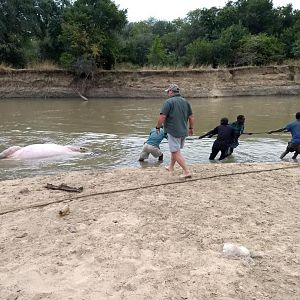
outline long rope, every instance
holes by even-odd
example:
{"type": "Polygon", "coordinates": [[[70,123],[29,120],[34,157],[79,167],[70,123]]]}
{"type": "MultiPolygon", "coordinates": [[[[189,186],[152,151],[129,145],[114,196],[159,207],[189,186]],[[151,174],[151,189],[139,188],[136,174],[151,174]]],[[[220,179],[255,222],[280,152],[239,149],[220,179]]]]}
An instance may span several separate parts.
{"type": "MultiPolygon", "coordinates": [[[[96,154],[109,151],[116,151],[130,149],[141,148],[141,150],[144,144],[140,145],[138,145],[125,147],[119,148],[112,148],[108,150],[104,149],[103,150],[99,150],[97,149],[92,152],[92,153],[96,154]]],[[[185,139],[187,140],[185,141],[193,141],[198,140],[198,137],[190,137],[185,139]]],[[[162,141],[161,144],[166,144],[169,142],[165,141],[162,141]]]]}
{"type": "Polygon", "coordinates": [[[133,191],[169,185],[182,184],[188,182],[192,182],[211,179],[224,177],[228,176],[232,176],[258,173],[275,171],[282,170],[286,169],[299,168],[299,164],[296,165],[284,167],[260,170],[256,170],[241,172],[222,174],[214,175],[205,177],[189,179],[190,180],[183,180],[163,183],[148,185],[117,190],[100,192],[88,194],[66,199],[62,199],[40,204],[31,205],[2,212],[0,212],[0,215],[4,215],[8,214],[29,209],[39,208],[63,202],[71,202],[75,200],[102,195],[106,195],[125,192],[133,191]]]}
{"type": "MultiPolygon", "coordinates": [[[[119,148],[115,148],[107,150],[104,150],[106,149],[100,151],[98,150],[93,151],[93,153],[97,154],[103,152],[112,151],[116,151],[130,149],[141,148],[144,146],[142,145],[137,145],[135,146],[131,146],[119,148]]],[[[195,141],[203,139],[201,138],[199,139],[198,135],[193,137],[188,137],[187,136],[186,141],[195,141]]],[[[264,134],[268,134],[268,132],[252,132],[250,133],[246,133],[243,135],[247,135],[264,134]]],[[[169,142],[165,141],[162,141],[161,144],[166,144],[169,142]]],[[[207,138],[209,138],[208,136],[207,138]]]]}

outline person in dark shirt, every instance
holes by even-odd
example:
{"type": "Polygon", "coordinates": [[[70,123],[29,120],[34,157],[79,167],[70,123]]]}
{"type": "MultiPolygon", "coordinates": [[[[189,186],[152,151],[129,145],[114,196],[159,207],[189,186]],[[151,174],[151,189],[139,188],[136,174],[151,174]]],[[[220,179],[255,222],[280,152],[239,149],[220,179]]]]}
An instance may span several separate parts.
{"type": "Polygon", "coordinates": [[[210,155],[209,160],[214,160],[220,150],[221,152],[221,156],[220,154],[219,160],[223,160],[226,156],[228,149],[230,145],[233,141],[234,135],[234,130],[228,123],[228,118],[223,117],[220,121],[220,125],[203,135],[198,138],[201,139],[205,137],[212,137],[212,136],[217,134],[217,138],[213,144],[212,149],[212,151],[210,155]]]}

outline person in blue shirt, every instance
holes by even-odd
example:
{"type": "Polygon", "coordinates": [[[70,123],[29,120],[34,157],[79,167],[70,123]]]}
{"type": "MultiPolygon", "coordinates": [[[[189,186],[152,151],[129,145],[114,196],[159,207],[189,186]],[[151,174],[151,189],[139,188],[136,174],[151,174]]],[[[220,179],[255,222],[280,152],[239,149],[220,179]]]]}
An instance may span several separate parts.
{"type": "Polygon", "coordinates": [[[297,112],[295,116],[296,120],[295,121],[290,123],[284,127],[276,130],[272,130],[267,133],[271,134],[272,133],[285,131],[286,132],[290,132],[292,136],[292,138],[287,147],[285,151],[281,154],[280,159],[284,158],[289,152],[295,152],[292,158],[296,160],[297,155],[300,154],[300,112],[297,112]]]}
{"type": "Polygon", "coordinates": [[[149,136],[147,140],[144,144],[143,149],[140,155],[139,161],[143,161],[146,159],[148,159],[150,154],[156,158],[160,161],[164,160],[163,159],[163,154],[161,151],[159,146],[162,141],[166,136],[162,127],[159,132],[158,134],[156,128],[151,128],[149,136]]]}

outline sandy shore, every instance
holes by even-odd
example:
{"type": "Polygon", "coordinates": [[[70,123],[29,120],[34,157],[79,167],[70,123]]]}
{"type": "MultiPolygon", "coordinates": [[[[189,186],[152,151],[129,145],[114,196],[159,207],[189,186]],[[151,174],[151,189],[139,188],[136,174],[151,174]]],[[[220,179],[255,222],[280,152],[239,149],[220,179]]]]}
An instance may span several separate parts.
{"type": "Polygon", "coordinates": [[[163,168],[127,169],[103,172],[76,172],[57,176],[28,178],[1,182],[0,201],[0,299],[53,299],[57,300],[66,299],[226,299],[300,299],[300,166],[296,163],[278,164],[214,164],[193,166],[193,179],[185,181],[179,179],[179,169],[172,175],[163,168]],[[224,242],[238,243],[250,249],[251,257],[241,258],[229,258],[221,254],[224,242]],[[58,185],[62,183],[75,187],[83,186],[83,192],[77,193],[45,189],[47,183],[58,185]],[[60,217],[59,211],[65,204],[69,205],[70,213],[60,217]]]}

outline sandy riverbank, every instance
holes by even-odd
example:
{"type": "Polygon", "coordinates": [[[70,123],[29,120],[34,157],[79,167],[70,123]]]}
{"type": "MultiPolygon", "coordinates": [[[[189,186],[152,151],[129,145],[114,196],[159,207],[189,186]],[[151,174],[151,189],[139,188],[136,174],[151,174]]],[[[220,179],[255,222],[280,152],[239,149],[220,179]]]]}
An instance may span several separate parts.
{"type": "Polygon", "coordinates": [[[28,178],[1,182],[0,201],[0,299],[98,299],[273,299],[300,299],[300,166],[296,163],[278,164],[214,164],[193,166],[193,179],[189,181],[178,180],[179,170],[172,176],[164,168],[128,169],[103,172],[76,172],[57,176],[28,178]],[[252,259],[233,259],[222,256],[223,242],[236,242],[245,246],[251,251],[252,259]],[[45,189],[46,183],[59,184],[63,183],[76,187],[83,186],[83,193],[72,193],[45,189]],[[58,213],[65,201],[69,203],[70,213],[62,217],[58,213]]]}

